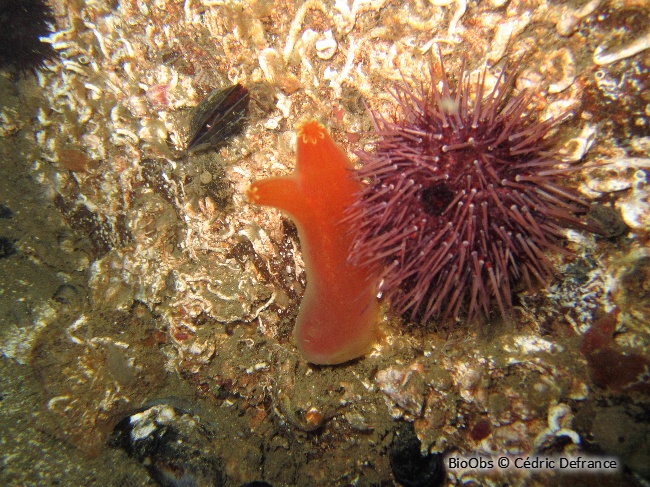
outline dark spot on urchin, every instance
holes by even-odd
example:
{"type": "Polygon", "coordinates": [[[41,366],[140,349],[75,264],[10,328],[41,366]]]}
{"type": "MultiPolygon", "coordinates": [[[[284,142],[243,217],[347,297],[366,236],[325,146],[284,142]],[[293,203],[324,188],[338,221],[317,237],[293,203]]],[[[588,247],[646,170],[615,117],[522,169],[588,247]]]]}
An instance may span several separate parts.
{"type": "Polygon", "coordinates": [[[443,182],[432,186],[423,188],[420,195],[420,200],[425,213],[432,216],[440,216],[454,199],[454,193],[443,182]]]}
{"type": "Polygon", "coordinates": [[[433,317],[447,321],[455,319],[465,309],[469,321],[481,312],[488,317],[492,303],[496,303],[502,315],[509,316],[513,308],[512,289],[521,280],[531,292],[549,281],[555,269],[546,252],[567,253],[561,244],[565,228],[593,228],[582,220],[588,205],[577,193],[564,187],[561,181],[573,174],[575,169],[560,165],[555,155],[557,119],[539,120],[528,111],[534,95],[524,92],[512,94],[515,76],[504,69],[491,90],[485,83],[485,71],[473,84],[463,64],[456,82],[452,84],[441,62],[441,76],[436,76],[432,67],[430,87],[416,90],[398,86],[393,92],[401,112],[391,120],[373,112],[378,139],[373,152],[358,152],[362,165],[357,175],[364,183],[360,196],[348,215],[356,230],[350,258],[353,263],[375,266],[380,270],[380,289],[398,313],[409,313],[411,318],[426,321],[433,317]]]}
{"type": "Polygon", "coordinates": [[[42,67],[45,60],[57,57],[57,53],[50,44],[43,42],[38,38],[47,36],[51,33],[50,26],[55,24],[55,19],[51,8],[45,0],[0,0],[0,68],[13,68],[24,73],[33,72],[42,67]]]}

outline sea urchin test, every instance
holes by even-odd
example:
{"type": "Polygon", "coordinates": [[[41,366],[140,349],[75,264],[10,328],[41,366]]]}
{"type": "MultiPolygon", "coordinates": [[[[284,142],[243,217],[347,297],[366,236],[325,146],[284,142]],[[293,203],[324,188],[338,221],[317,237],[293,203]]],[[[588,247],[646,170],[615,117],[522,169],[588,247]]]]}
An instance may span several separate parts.
{"type": "Polygon", "coordinates": [[[376,278],[368,266],[352,264],[348,260],[352,239],[352,224],[344,222],[344,211],[353,203],[362,186],[352,176],[351,165],[346,155],[333,141],[322,124],[311,119],[298,127],[297,156],[295,171],[291,176],[266,179],[253,183],[247,192],[248,199],[253,203],[275,207],[287,213],[296,224],[306,268],[307,284],[296,321],[294,335],[301,353],[310,362],[317,364],[338,364],[357,358],[368,352],[375,340],[380,308],[376,296],[376,278]]]}
{"type": "Polygon", "coordinates": [[[378,139],[372,152],[358,152],[362,165],[358,175],[364,184],[361,196],[352,207],[348,221],[354,224],[355,235],[350,262],[380,268],[380,290],[396,312],[423,321],[433,318],[454,321],[462,310],[470,321],[479,314],[488,317],[495,302],[503,316],[509,316],[513,310],[512,291],[521,280],[531,292],[550,281],[555,269],[548,253],[569,253],[562,244],[566,228],[594,230],[582,220],[588,205],[576,191],[564,187],[563,180],[574,174],[576,168],[562,165],[556,156],[558,119],[541,120],[533,114],[535,94],[523,91],[510,96],[515,80],[514,73],[504,70],[491,88],[486,82],[486,70],[473,82],[463,63],[455,82],[448,77],[441,59],[439,75],[432,66],[430,86],[413,90],[400,86],[393,92],[400,111],[392,119],[373,112],[378,139]]]}

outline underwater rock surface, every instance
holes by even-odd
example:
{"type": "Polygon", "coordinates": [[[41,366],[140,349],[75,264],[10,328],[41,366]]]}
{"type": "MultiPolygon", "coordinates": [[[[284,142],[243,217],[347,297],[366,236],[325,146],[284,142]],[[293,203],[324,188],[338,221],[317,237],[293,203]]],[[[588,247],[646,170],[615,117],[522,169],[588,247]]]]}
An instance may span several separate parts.
{"type": "MultiPolygon", "coordinates": [[[[4,467],[0,474],[1,484],[25,485],[56,482],[147,485],[145,468],[121,449],[108,448],[109,436],[120,421],[151,407],[152,399],[176,396],[193,407],[172,406],[175,411],[193,411],[215,436],[206,457],[219,459],[193,475],[220,471],[228,487],[263,481],[275,486],[396,485],[389,453],[401,423],[411,423],[423,457],[455,452],[461,455],[618,455],[627,468],[605,478],[610,485],[642,485],[648,475],[634,449],[616,442],[621,435],[633,445],[647,428],[647,376],[606,376],[611,364],[645,367],[650,348],[649,195],[650,148],[647,82],[650,65],[646,7],[637,0],[491,0],[482,2],[292,1],[276,6],[266,2],[104,2],[51,0],[55,31],[44,40],[59,54],[34,76],[0,75],[0,234],[16,250],[0,260],[0,350],[6,420],[0,421],[4,467]],[[245,191],[252,181],[293,172],[297,124],[316,117],[356,165],[355,151],[373,149],[371,111],[391,117],[394,85],[427,86],[433,55],[442,57],[453,80],[465,56],[472,81],[486,70],[485,86],[494,86],[507,60],[521,63],[512,88],[534,94],[524,112],[539,120],[567,115],[558,138],[560,164],[578,168],[562,183],[610,212],[596,217],[616,228],[605,238],[578,231],[567,231],[563,252],[545,254],[557,271],[545,289],[527,290],[523,282],[512,283],[513,320],[506,324],[492,306],[484,323],[466,319],[464,309],[444,332],[436,319],[421,323],[383,308],[379,324],[380,338],[365,358],[337,367],[312,366],[303,361],[291,336],[306,283],[302,250],[295,226],[276,211],[247,204],[245,191]],[[186,154],[192,111],[211,91],[240,83],[250,90],[247,125],[214,150],[186,154]]],[[[550,485],[564,481],[553,472],[446,472],[446,484],[550,485]]]]}

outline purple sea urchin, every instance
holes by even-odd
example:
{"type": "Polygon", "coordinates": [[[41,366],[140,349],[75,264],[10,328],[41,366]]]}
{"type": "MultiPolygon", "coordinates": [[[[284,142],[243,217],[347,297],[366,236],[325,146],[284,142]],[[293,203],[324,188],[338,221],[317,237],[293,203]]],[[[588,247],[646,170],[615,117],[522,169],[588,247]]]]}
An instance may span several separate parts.
{"type": "Polygon", "coordinates": [[[30,71],[34,72],[43,67],[44,60],[56,58],[57,54],[50,44],[43,42],[38,38],[48,36],[51,31],[50,25],[55,25],[55,19],[52,9],[45,0],[0,0],[0,69],[13,68],[23,73],[30,71]]]}
{"type": "Polygon", "coordinates": [[[566,252],[560,243],[566,227],[587,228],[579,216],[586,212],[586,203],[574,192],[563,187],[558,180],[572,174],[572,169],[561,167],[553,149],[556,139],[551,133],[559,122],[552,119],[540,121],[528,113],[532,95],[521,91],[510,98],[515,76],[503,71],[492,89],[486,88],[486,70],[473,85],[463,63],[456,82],[450,81],[441,59],[441,75],[438,79],[431,68],[431,87],[415,91],[398,86],[394,94],[401,112],[391,120],[373,112],[373,118],[378,138],[373,152],[359,152],[362,166],[357,175],[366,183],[349,216],[355,227],[355,237],[350,259],[357,264],[382,266],[380,289],[396,311],[425,321],[432,317],[448,321],[456,318],[464,308],[470,321],[480,311],[489,316],[491,302],[496,302],[502,315],[507,316],[512,309],[512,290],[515,283],[523,279],[530,292],[549,281],[555,269],[545,252],[566,252]]]}

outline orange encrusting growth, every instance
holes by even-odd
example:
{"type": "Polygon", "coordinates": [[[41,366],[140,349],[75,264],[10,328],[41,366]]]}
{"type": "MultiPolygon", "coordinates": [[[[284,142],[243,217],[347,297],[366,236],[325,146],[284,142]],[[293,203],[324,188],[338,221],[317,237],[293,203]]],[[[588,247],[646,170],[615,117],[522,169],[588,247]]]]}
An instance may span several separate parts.
{"type": "Polygon", "coordinates": [[[376,295],[376,277],[369,269],[347,263],[352,240],[350,225],[344,222],[344,210],[353,203],[360,184],[352,178],[350,162],[344,153],[332,140],[323,125],[313,119],[298,126],[297,164],[293,175],[262,180],[253,183],[247,192],[248,199],[253,203],[275,207],[288,213],[297,225],[306,271],[307,285],[300,307],[294,331],[299,350],[308,362],[319,364],[338,364],[357,358],[368,352],[376,338],[376,330],[379,317],[379,307],[376,295]]]}

